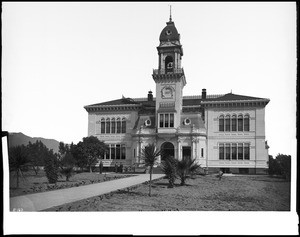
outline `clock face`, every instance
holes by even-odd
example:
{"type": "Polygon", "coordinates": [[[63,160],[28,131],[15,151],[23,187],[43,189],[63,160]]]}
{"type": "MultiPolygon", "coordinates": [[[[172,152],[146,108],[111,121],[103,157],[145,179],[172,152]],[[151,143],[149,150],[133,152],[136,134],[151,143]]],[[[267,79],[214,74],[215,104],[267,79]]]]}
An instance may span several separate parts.
{"type": "Polygon", "coordinates": [[[173,88],[168,86],[169,87],[165,87],[161,90],[161,94],[162,98],[166,99],[170,99],[173,98],[174,94],[173,96],[173,88]]]}
{"type": "Polygon", "coordinates": [[[171,35],[172,33],[172,31],[171,30],[167,30],[166,33],[166,35],[171,35]]]}

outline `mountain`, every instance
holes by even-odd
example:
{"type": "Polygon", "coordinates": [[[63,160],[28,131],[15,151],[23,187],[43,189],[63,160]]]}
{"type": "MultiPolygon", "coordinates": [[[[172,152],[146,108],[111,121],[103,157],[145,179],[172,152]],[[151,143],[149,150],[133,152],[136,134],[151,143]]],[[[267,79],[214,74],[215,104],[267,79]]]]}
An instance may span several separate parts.
{"type": "Polygon", "coordinates": [[[25,145],[27,145],[29,142],[34,143],[38,140],[39,140],[49,149],[53,149],[53,152],[58,154],[59,142],[53,139],[49,139],[38,137],[31,137],[26,135],[22,133],[9,133],[8,139],[9,143],[9,147],[11,147],[24,144],[25,145]]]}

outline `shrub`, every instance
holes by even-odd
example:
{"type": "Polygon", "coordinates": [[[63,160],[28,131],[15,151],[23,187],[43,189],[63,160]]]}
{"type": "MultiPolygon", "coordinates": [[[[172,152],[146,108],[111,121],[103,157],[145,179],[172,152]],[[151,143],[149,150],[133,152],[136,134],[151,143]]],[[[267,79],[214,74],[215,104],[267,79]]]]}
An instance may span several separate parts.
{"type": "Polygon", "coordinates": [[[177,161],[172,156],[168,156],[162,161],[161,166],[162,170],[168,179],[169,181],[169,188],[173,188],[174,186],[175,181],[177,177],[176,174],[176,169],[177,161]]]}
{"type": "Polygon", "coordinates": [[[73,167],[62,167],[60,171],[61,174],[66,177],[66,181],[69,181],[69,179],[73,174],[74,172],[73,167]]]}

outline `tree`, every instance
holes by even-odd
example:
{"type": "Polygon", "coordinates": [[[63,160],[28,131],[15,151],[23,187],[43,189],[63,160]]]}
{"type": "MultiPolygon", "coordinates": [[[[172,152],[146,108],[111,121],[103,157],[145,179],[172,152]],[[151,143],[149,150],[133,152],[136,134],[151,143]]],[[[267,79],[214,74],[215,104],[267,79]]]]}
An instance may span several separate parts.
{"type": "Polygon", "coordinates": [[[71,152],[71,149],[69,145],[62,142],[60,142],[59,145],[59,157],[60,173],[64,176],[66,177],[66,181],[69,181],[69,179],[73,174],[74,170],[73,169],[75,164],[75,160],[71,152]]]}
{"type": "Polygon", "coordinates": [[[100,157],[104,155],[104,153],[108,150],[108,146],[103,142],[98,139],[97,137],[91,136],[89,137],[84,137],[82,142],[80,142],[76,145],[76,149],[75,150],[77,154],[77,158],[80,158],[80,163],[86,165],[89,169],[91,173],[92,171],[92,166],[95,165],[100,157]]]}
{"type": "Polygon", "coordinates": [[[164,173],[168,179],[169,181],[169,188],[173,188],[174,186],[175,181],[177,177],[176,172],[177,161],[173,156],[169,156],[162,160],[161,167],[164,173]]]}
{"type": "Polygon", "coordinates": [[[201,166],[196,163],[196,159],[191,159],[189,156],[188,158],[184,158],[181,160],[177,162],[177,174],[179,177],[181,181],[181,186],[185,185],[186,179],[194,172],[201,166]]]}
{"type": "Polygon", "coordinates": [[[287,179],[290,179],[291,175],[291,157],[290,155],[278,154],[275,159],[271,156],[269,156],[268,166],[269,165],[268,171],[269,175],[277,175],[284,176],[286,180],[287,179]]]}
{"type": "Polygon", "coordinates": [[[44,165],[43,158],[49,151],[49,149],[39,140],[38,140],[34,143],[29,142],[27,146],[26,147],[28,151],[28,155],[30,160],[31,167],[32,167],[36,175],[37,175],[40,169],[41,168],[39,167],[44,165]]]}
{"type": "Polygon", "coordinates": [[[58,156],[56,153],[54,154],[52,149],[45,155],[44,160],[45,164],[44,169],[46,173],[47,178],[50,184],[55,183],[56,183],[58,179],[59,175],[59,161],[58,156]]]}
{"type": "Polygon", "coordinates": [[[18,145],[20,146],[12,147],[9,150],[9,163],[10,169],[16,172],[17,180],[17,188],[19,188],[19,178],[21,174],[22,176],[22,171],[27,167],[30,162],[30,161],[26,147],[23,145],[18,145]]]}
{"type": "Polygon", "coordinates": [[[151,196],[152,175],[153,166],[156,164],[157,164],[158,158],[160,156],[161,152],[160,150],[157,150],[154,144],[150,144],[148,145],[142,149],[141,153],[141,157],[144,161],[145,162],[145,166],[150,168],[149,171],[150,176],[149,187],[149,196],[151,196]]]}
{"type": "Polygon", "coordinates": [[[291,176],[291,157],[290,155],[278,154],[276,157],[276,159],[278,162],[280,169],[281,173],[285,178],[286,179],[290,180],[291,176]]]}

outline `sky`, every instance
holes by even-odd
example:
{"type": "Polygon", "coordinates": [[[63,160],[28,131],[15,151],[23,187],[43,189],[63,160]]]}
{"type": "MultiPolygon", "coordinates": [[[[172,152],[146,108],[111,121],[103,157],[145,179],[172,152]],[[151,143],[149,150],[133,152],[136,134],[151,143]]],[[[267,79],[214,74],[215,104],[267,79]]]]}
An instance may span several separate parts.
{"type": "Polygon", "coordinates": [[[206,2],[158,2],[130,2],[88,2],[59,3],[57,2],[37,3],[5,2],[2,7],[2,130],[10,132],[21,132],[29,136],[55,139],[67,143],[78,142],[87,135],[88,115],[83,106],[121,98],[122,96],[134,98],[146,97],[149,90],[155,91],[155,83],[152,78],[152,70],[158,67],[158,56],[156,48],[159,44],[159,35],[169,19],[169,4],[172,4],[172,18],[180,34],[184,52],[182,63],[185,72],[187,83],[183,91],[184,95],[201,95],[202,88],[206,88],[208,94],[223,94],[231,92],[237,94],[271,99],[265,110],[266,139],[270,147],[269,154],[275,156],[280,153],[296,156],[296,4],[292,2],[242,2],[238,3],[206,2]]]}
{"type": "MultiPolygon", "coordinates": [[[[185,72],[187,83],[183,91],[184,95],[201,95],[202,88],[206,88],[208,94],[223,94],[231,92],[237,94],[271,99],[265,110],[266,139],[270,147],[269,153],[274,156],[280,153],[296,156],[296,4],[292,2],[212,2],[130,2],[71,2],[30,2],[3,2],[2,7],[2,130],[10,132],[21,132],[29,136],[55,139],[67,143],[78,142],[87,135],[88,115],[83,106],[122,98],[122,96],[135,98],[146,97],[149,90],[155,91],[155,84],[152,78],[152,70],[158,68],[158,56],[156,48],[159,44],[159,35],[169,19],[169,4],[172,4],[172,18],[180,34],[184,52],[182,63],[185,72]]],[[[275,212],[267,213],[240,212],[236,215],[206,212],[202,216],[197,212],[181,212],[180,217],[161,213],[159,217],[153,213],[142,213],[133,220],[134,213],[100,213],[61,213],[61,215],[47,214],[52,216],[50,226],[41,212],[36,219],[36,213],[9,213],[5,219],[6,228],[9,221],[12,233],[38,233],[42,230],[52,233],[104,233],[106,227],[116,234],[132,233],[139,234],[147,232],[143,227],[145,223],[155,220],[154,228],[147,228],[149,234],[197,234],[201,233],[226,234],[239,234],[247,229],[247,234],[268,234],[272,224],[272,232],[278,234],[287,234],[279,231],[282,226],[291,232],[289,213],[275,212]],[[172,220],[174,224],[187,220],[188,229],[176,224],[171,228],[160,228],[168,220],[172,220]],[[57,231],[64,226],[71,227],[66,231],[57,231]],[[114,225],[101,225],[102,220],[114,225]],[[282,217],[287,222],[282,225],[282,217]],[[218,228],[213,224],[218,222],[218,228]],[[238,223],[232,228],[233,223],[238,223]]],[[[295,197],[293,189],[291,195],[295,197]]]]}

